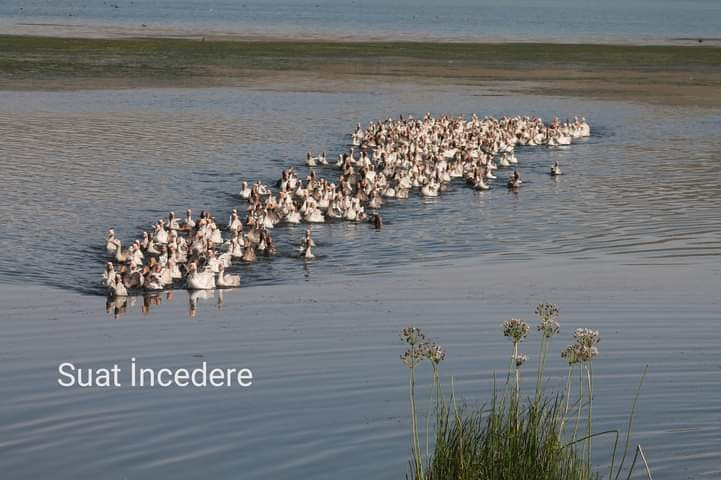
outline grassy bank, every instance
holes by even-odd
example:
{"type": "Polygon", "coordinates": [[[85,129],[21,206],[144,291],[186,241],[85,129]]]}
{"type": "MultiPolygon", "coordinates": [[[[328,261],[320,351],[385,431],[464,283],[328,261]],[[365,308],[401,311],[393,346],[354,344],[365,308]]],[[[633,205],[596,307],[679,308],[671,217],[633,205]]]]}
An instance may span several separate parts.
{"type": "MultiPolygon", "coordinates": [[[[639,84],[661,87],[656,96],[667,97],[679,86],[697,90],[691,96],[704,97],[721,84],[721,48],[704,46],[656,46],[508,43],[333,42],[315,41],[256,41],[141,38],[135,39],[78,39],[16,36],[0,36],[0,88],[11,89],[104,88],[108,87],[169,86],[267,85],[268,77],[315,75],[330,80],[352,77],[371,76],[390,81],[397,79],[471,84],[500,81],[539,82],[534,88],[562,94],[588,90],[588,83],[602,84],[598,94],[638,90],[639,84]]],[[[647,90],[638,96],[650,95],[647,90]]]]}
{"type": "Polygon", "coordinates": [[[642,461],[647,479],[652,480],[651,470],[640,445],[631,448],[631,430],[640,388],[635,395],[624,441],[620,430],[596,431],[593,426],[594,383],[592,360],[599,355],[600,332],[585,328],[575,329],[574,342],[560,352],[568,367],[566,384],[561,393],[547,392],[550,379],[545,372],[552,339],[560,333],[559,310],[554,304],[538,304],[535,312],[540,321],[537,328],[541,338],[538,349],[537,370],[526,382],[535,384],[534,394],[524,401],[522,397],[522,368],[529,358],[519,351],[532,327],[520,319],[506,320],[502,325],[504,336],[511,340],[510,365],[504,385],[494,383],[490,401],[481,409],[465,409],[457,403],[451,379],[450,398],[441,385],[440,366],[447,356],[443,347],[428,339],[420,329],[408,326],[400,334],[408,348],[400,357],[410,372],[409,389],[411,440],[411,457],[407,478],[414,480],[589,480],[631,478],[638,461],[642,461]],[[423,450],[422,421],[416,391],[419,369],[422,363],[430,363],[432,370],[432,397],[426,413],[425,446],[423,450]],[[594,464],[593,442],[609,435],[614,440],[603,469],[594,464]]]}

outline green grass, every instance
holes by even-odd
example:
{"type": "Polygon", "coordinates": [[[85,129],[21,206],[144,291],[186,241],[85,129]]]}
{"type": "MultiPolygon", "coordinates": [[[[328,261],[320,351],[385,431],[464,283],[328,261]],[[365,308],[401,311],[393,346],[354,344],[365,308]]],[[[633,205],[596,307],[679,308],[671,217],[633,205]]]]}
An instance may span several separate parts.
{"type": "Polygon", "coordinates": [[[522,367],[528,358],[518,350],[530,330],[528,323],[515,319],[503,323],[504,335],[512,341],[509,370],[502,390],[498,390],[494,379],[493,391],[487,408],[464,410],[458,406],[452,382],[448,401],[441,385],[440,364],[445,358],[445,353],[439,345],[428,341],[419,329],[410,326],[401,333],[409,348],[400,358],[410,370],[409,396],[410,400],[411,452],[408,479],[417,480],[594,480],[602,478],[617,480],[630,478],[640,458],[644,463],[647,479],[652,480],[651,472],[640,445],[636,445],[633,460],[629,462],[632,423],[641,386],[636,393],[627,427],[623,447],[619,448],[620,430],[598,432],[593,429],[593,360],[598,354],[599,332],[580,328],[574,332],[575,342],[562,351],[562,357],[567,361],[568,371],[564,390],[559,394],[543,391],[549,380],[545,374],[545,366],[552,338],[560,332],[556,305],[542,304],[535,310],[540,319],[538,330],[541,334],[536,371],[532,378],[535,387],[534,394],[526,400],[521,399],[522,367]],[[426,423],[425,452],[418,425],[418,408],[415,393],[419,366],[427,359],[432,367],[432,398],[426,423]],[[612,449],[608,453],[608,466],[602,471],[592,463],[594,438],[615,435],[612,449]]]}
{"type": "MultiPolygon", "coordinates": [[[[562,405],[560,399],[544,400],[535,410],[530,407],[516,419],[511,410],[500,408],[501,399],[494,397],[488,411],[479,410],[466,412],[458,410],[457,414],[445,406],[437,415],[434,451],[425,470],[425,479],[462,480],[492,479],[537,480],[588,480],[598,478],[598,474],[588,470],[586,464],[575,448],[566,448],[559,433],[562,417],[562,405]]],[[[413,471],[412,477],[419,478],[418,471],[413,471]]]]}
{"type": "Polygon", "coordinates": [[[577,69],[627,69],[657,72],[690,70],[702,72],[721,72],[721,48],[705,46],[642,46],[581,44],[475,43],[370,42],[197,40],[145,38],[125,39],[79,39],[21,36],[0,36],[0,76],[47,76],[53,78],[136,76],[143,77],[183,76],[188,77],[208,75],[209,69],[228,68],[237,69],[308,70],[325,65],[352,65],[362,68],[381,63],[413,63],[498,68],[573,67],[577,69]]]}

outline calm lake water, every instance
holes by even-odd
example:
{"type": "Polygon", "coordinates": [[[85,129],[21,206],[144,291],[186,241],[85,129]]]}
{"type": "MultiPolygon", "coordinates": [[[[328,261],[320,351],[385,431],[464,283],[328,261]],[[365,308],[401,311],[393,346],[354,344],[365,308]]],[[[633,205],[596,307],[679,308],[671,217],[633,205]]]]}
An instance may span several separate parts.
{"type": "MultiPolygon", "coordinates": [[[[721,111],[510,94],[477,88],[392,84],[334,93],[236,89],[215,89],[48,92],[0,92],[0,287],[2,335],[0,339],[0,471],[9,479],[187,478],[402,479],[409,455],[405,371],[397,331],[410,322],[424,327],[450,351],[444,370],[469,404],[486,401],[493,372],[505,369],[508,346],[498,327],[511,315],[531,319],[534,303],[546,300],[560,303],[564,330],[553,351],[568,343],[572,327],[600,328],[603,338],[597,372],[596,428],[623,428],[644,364],[650,367],[634,429],[650,458],[657,479],[721,477],[721,358],[718,354],[721,274],[721,111]],[[427,112],[587,116],[594,135],[565,149],[527,148],[517,151],[525,186],[515,194],[502,188],[505,171],[493,189],[481,194],[456,183],[438,199],[389,202],[383,210],[387,225],[380,233],[364,225],[337,223],[314,227],[320,258],[308,266],[289,255],[304,229],[280,226],[273,232],[282,253],[278,258],[232,269],[242,275],[246,288],[199,300],[198,315],[189,318],[186,291],[143,314],[141,297],[119,319],[107,314],[96,284],[103,267],[103,232],[111,226],[127,241],[171,210],[209,208],[221,218],[240,203],[236,194],[243,179],[271,181],[288,165],[302,166],[305,151],[325,149],[331,157],[344,150],[356,121],[427,112]],[[249,389],[59,389],[56,366],[66,360],[86,367],[127,366],[131,356],[152,367],[195,367],[204,359],[212,365],[253,368],[257,382],[249,389]],[[558,159],[567,174],[555,181],[545,171],[558,159]]],[[[552,387],[561,383],[565,369],[555,353],[551,363],[552,387]]],[[[608,459],[608,442],[600,439],[595,451],[600,466],[608,459]]],[[[533,359],[537,346],[534,339],[523,347],[533,359]]]]}
{"type": "MultiPolygon", "coordinates": [[[[169,211],[210,209],[223,222],[232,208],[244,208],[237,194],[242,180],[274,182],[282,169],[294,164],[303,175],[305,152],[326,150],[331,159],[346,150],[354,124],[403,113],[421,115],[426,111],[512,115],[519,113],[563,118],[586,114],[594,135],[567,148],[527,147],[517,152],[526,187],[516,194],[503,188],[504,170],[492,190],[478,194],[459,180],[438,199],[413,198],[387,202],[383,212],[388,228],[378,233],[366,224],[332,223],[314,227],[320,259],[312,268],[320,272],[368,274],[392,270],[396,265],[479,256],[490,262],[514,262],[553,254],[563,258],[589,259],[610,257],[621,263],[709,265],[721,259],[719,197],[721,193],[719,113],[558,98],[502,95],[473,88],[441,88],[400,85],[365,93],[301,93],[231,89],[161,90],[31,93],[0,92],[0,157],[4,160],[0,178],[4,188],[0,214],[5,221],[0,240],[0,279],[27,281],[94,293],[105,261],[103,233],[112,226],[126,245],[169,211]],[[547,169],[557,159],[568,175],[557,181],[547,175],[547,169]]],[[[273,233],[281,252],[278,257],[232,268],[240,272],[246,285],[299,281],[306,274],[304,264],[292,257],[305,228],[280,225],[273,233]]],[[[339,172],[328,166],[318,171],[334,179],[339,172]]]]}
{"type": "Polygon", "coordinates": [[[427,39],[606,41],[665,41],[678,38],[720,38],[721,11],[716,0],[608,0],[601,2],[590,0],[512,0],[500,2],[492,0],[452,0],[440,2],[429,0],[286,0],[276,1],[254,0],[79,0],[4,0],[0,5],[0,32],[88,34],[101,32],[103,27],[156,30],[163,29],[177,33],[210,32],[258,35],[427,39]]]}

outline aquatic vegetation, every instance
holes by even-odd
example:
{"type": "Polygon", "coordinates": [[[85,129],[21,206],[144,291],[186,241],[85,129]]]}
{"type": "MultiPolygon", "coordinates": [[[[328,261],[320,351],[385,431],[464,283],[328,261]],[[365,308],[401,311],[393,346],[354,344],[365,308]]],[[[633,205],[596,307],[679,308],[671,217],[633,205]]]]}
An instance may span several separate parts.
{"type": "Polygon", "coordinates": [[[514,344],[520,343],[527,336],[529,329],[529,325],[525,322],[518,319],[513,319],[506,321],[502,324],[503,328],[504,336],[510,337],[514,344]]]}
{"type": "MultiPolygon", "coordinates": [[[[0,80],[57,78],[61,79],[94,78],[122,78],[152,80],[156,83],[178,86],[180,79],[215,79],[231,69],[250,69],[283,71],[329,69],[351,65],[362,73],[382,73],[386,75],[400,75],[395,67],[399,58],[405,59],[405,66],[429,76],[429,68],[443,62],[447,72],[449,62],[487,70],[511,65],[521,69],[522,73],[533,71],[537,77],[543,74],[541,67],[550,65],[561,71],[576,66],[619,74],[619,70],[638,69],[653,72],[684,71],[718,71],[721,65],[718,47],[708,46],[700,48],[677,45],[626,45],[547,43],[396,42],[302,41],[296,39],[283,41],[255,41],[215,39],[146,38],[100,39],[0,35],[0,80]],[[559,65],[558,59],[564,59],[563,65],[559,65]]],[[[225,84],[232,83],[233,75],[228,75],[225,84]]]]}
{"type": "Polygon", "coordinates": [[[401,357],[402,362],[410,369],[410,411],[412,435],[412,448],[414,460],[414,468],[419,478],[423,478],[423,468],[418,438],[417,414],[415,396],[415,369],[418,363],[426,357],[426,351],[425,344],[419,343],[426,337],[420,329],[413,327],[408,327],[401,332],[401,336],[409,346],[401,357]]]}
{"type": "Polygon", "coordinates": [[[557,319],[559,315],[558,307],[554,304],[541,303],[537,306],[535,314],[540,318],[541,322],[537,327],[538,331],[542,333],[545,338],[549,338],[559,333],[560,331],[560,325],[557,319]]]}
{"type": "Polygon", "coordinates": [[[521,398],[521,367],[527,363],[528,355],[518,352],[518,346],[528,335],[530,326],[519,318],[502,322],[502,333],[512,341],[510,365],[505,385],[499,390],[494,380],[492,395],[486,408],[468,409],[459,406],[451,379],[450,397],[447,402],[441,383],[439,365],[445,358],[445,349],[428,339],[420,329],[412,327],[405,328],[400,336],[410,345],[401,358],[411,371],[410,380],[411,442],[412,457],[408,478],[415,480],[455,480],[476,479],[589,480],[602,478],[602,473],[592,465],[593,439],[603,435],[616,434],[609,459],[608,480],[618,480],[624,474],[630,478],[640,457],[644,465],[646,476],[653,479],[641,445],[637,445],[630,467],[623,469],[630,452],[632,423],[645,372],[641,378],[630,415],[620,464],[615,465],[620,431],[593,432],[593,384],[592,361],[599,353],[600,332],[581,327],[574,332],[575,343],[561,350],[561,357],[567,361],[569,367],[565,389],[562,393],[545,391],[546,378],[544,368],[551,339],[560,333],[558,306],[540,303],[535,311],[540,320],[537,329],[540,335],[539,358],[535,394],[524,402],[521,398]],[[432,398],[426,425],[426,453],[422,455],[419,444],[416,392],[416,369],[424,359],[430,360],[433,372],[432,398]],[[577,395],[571,392],[577,384],[577,395]],[[431,449],[429,437],[435,440],[431,449]]]}

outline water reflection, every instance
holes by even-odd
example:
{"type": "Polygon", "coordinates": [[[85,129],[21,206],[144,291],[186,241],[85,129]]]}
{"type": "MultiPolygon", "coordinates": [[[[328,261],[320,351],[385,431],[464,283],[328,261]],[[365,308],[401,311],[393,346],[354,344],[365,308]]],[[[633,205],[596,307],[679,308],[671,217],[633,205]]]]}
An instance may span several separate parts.
{"type": "MultiPolygon", "coordinates": [[[[187,290],[189,307],[189,316],[193,317],[197,316],[199,304],[206,301],[216,300],[216,307],[219,312],[223,309],[224,301],[224,289],[215,289],[211,290],[187,290]]],[[[232,288],[227,290],[233,290],[232,288]]]]}
{"type": "Polygon", "coordinates": [[[215,301],[215,306],[218,311],[222,311],[224,306],[224,292],[236,290],[232,288],[228,289],[196,290],[169,290],[161,292],[148,293],[138,296],[112,297],[106,297],[105,308],[106,313],[116,319],[120,319],[125,315],[129,313],[129,309],[138,308],[145,315],[149,315],[155,308],[160,308],[163,302],[167,303],[175,301],[177,296],[184,297],[187,295],[188,309],[188,313],[189,317],[194,317],[198,314],[199,306],[204,303],[209,304],[215,301]]]}

